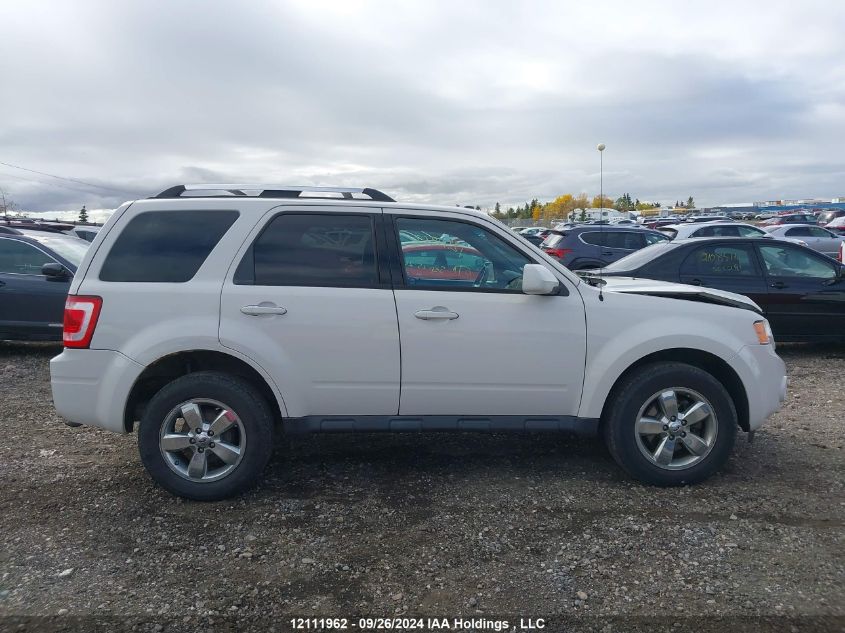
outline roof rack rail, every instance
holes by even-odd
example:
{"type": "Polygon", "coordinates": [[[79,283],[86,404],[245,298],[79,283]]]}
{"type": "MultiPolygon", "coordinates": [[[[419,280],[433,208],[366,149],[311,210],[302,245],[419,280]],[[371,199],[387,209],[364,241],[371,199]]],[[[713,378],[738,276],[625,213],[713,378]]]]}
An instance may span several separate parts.
{"type": "Polygon", "coordinates": [[[328,193],[341,194],[343,199],[353,199],[353,194],[365,195],[374,201],[387,202],[396,202],[393,198],[378,190],[371,188],[296,186],[257,184],[187,184],[172,186],[151,198],[162,199],[186,197],[184,193],[190,191],[217,191],[221,193],[205,197],[228,197],[249,196],[251,192],[257,192],[251,197],[277,198],[321,197],[319,196],[302,196],[303,193],[328,193]]]}

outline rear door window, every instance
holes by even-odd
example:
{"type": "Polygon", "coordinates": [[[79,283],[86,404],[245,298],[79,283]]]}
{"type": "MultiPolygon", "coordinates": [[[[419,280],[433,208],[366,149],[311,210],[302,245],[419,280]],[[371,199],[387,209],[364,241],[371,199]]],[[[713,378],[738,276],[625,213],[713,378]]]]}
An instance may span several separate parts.
{"type": "Polygon", "coordinates": [[[754,261],[753,249],[748,245],[704,245],[694,250],[683,263],[680,271],[682,275],[715,276],[754,276],[758,274],[754,261]]]}
{"type": "Polygon", "coordinates": [[[586,232],[581,234],[580,239],[584,242],[588,244],[599,246],[603,246],[607,244],[606,240],[605,238],[606,234],[601,232],[586,232]]]}
{"type": "Polygon", "coordinates": [[[744,237],[757,237],[766,235],[766,232],[762,230],[755,227],[749,226],[738,226],[737,229],[739,236],[744,237]]]}
{"type": "Polygon", "coordinates": [[[373,220],[370,215],[335,213],[282,213],[271,220],[245,255],[235,275],[234,283],[240,285],[334,287],[370,287],[379,285],[373,220]]]}
{"type": "Polygon", "coordinates": [[[113,282],[151,282],[182,283],[192,279],[211,252],[239,215],[237,211],[221,210],[192,210],[188,211],[151,211],[140,213],[129,221],[112,246],[100,270],[99,280],[113,282]]]}
{"type": "Polygon", "coordinates": [[[833,237],[831,233],[824,229],[816,226],[811,226],[813,227],[808,227],[808,234],[810,237],[821,238],[829,238],[833,237]]]}

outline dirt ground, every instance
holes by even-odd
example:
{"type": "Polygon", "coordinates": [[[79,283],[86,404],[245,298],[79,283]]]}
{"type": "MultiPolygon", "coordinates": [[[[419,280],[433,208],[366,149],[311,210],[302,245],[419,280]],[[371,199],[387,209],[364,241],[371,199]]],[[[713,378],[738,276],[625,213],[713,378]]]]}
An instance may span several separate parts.
{"type": "Polygon", "coordinates": [[[495,630],[489,622],[507,620],[511,629],[543,617],[546,631],[710,630],[839,631],[845,629],[845,514],[843,432],[845,404],[845,346],[780,346],[792,380],[787,403],[748,444],[742,433],[726,470],[704,484],[680,489],[650,489],[625,478],[598,441],[554,436],[463,435],[321,436],[281,441],[262,487],[230,502],[196,504],[173,497],[153,485],[140,464],[134,437],[62,425],[50,402],[48,359],[60,351],[57,346],[0,343],[0,630],[122,630],[153,631],[294,630],[289,618],[348,617],[350,630],[363,628],[357,617],[465,617],[476,630],[495,630]]]}

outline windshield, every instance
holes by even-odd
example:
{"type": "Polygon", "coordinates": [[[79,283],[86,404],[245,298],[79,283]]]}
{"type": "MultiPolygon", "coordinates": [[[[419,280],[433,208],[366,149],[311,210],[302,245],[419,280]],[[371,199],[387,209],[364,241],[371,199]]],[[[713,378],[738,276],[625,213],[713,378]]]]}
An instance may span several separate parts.
{"type": "Polygon", "coordinates": [[[655,258],[670,250],[680,245],[666,241],[662,241],[645,247],[626,256],[606,266],[604,270],[609,272],[614,271],[624,271],[636,269],[655,258]]]}
{"type": "Polygon", "coordinates": [[[30,234],[29,236],[37,241],[41,244],[51,249],[78,268],[90,244],[85,240],[75,237],[59,235],[53,236],[34,236],[30,234]]]}

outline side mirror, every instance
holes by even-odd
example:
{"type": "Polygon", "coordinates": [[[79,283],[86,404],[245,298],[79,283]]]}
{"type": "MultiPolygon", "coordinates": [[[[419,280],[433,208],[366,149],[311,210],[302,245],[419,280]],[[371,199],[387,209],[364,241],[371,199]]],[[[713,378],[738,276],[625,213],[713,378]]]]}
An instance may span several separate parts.
{"type": "Polygon", "coordinates": [[[41,269],[41,274],[45,276],[48,281],[65,281],[72,276],[66,268],[60,264],[55,262],[45,263],[41,269]]]}
{"type": "Polygon", "coordinates": [[[558,289],[560,283],[553,273],[544,266],[537,264],[528,264],[524,266],[522,281],[522,293],[530,295],[547,295],[554,294],[558,289]]]}

